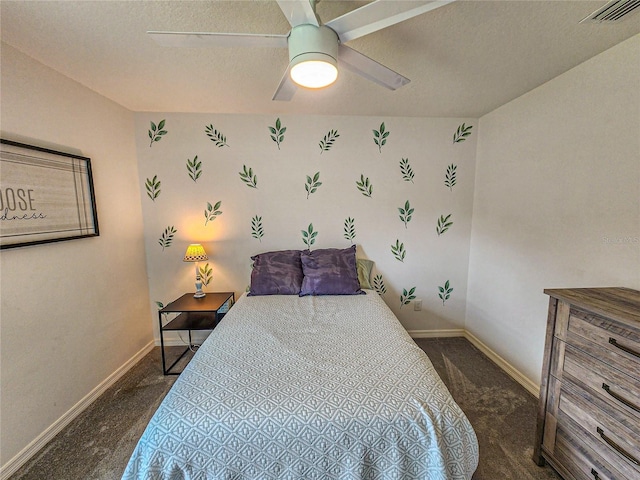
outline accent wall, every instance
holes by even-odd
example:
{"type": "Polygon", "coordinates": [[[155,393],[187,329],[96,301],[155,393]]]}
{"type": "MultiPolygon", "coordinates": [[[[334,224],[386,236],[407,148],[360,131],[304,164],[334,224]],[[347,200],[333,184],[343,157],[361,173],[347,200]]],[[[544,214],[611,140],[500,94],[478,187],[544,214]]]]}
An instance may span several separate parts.
{"type": "MultiPolygon", "coordinates": [[[[472,203],[474,186],[476,133],[473,119],[436,119],[330,116],[288,116],[151,113],[136,114],[136,132],[148,270],[152,309],[194,290],[195,269],[192,264],[181,262],[189,243],[202,243],[210,259],[200,263],[206,291],[244,292],[250,283],[251,256],[262,252],[284,249],[346,248],[355,243],[358,256],[375,261],[371,283],[409,331],[464,329],[472,203]],[[422,310],[414,310],[415,300],[422,300],[422,310]]],[[[157,335],[157,316],[152,316],[157,335]]]]}

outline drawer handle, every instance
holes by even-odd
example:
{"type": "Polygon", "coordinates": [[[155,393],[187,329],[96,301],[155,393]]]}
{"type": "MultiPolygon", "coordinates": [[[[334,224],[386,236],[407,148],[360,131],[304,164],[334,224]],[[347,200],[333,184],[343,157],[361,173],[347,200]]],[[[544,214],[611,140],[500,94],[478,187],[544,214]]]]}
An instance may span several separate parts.
{"type": "Polygon", "coordinates": [[[640,414],[640,407],[618,394],[614,392],[610,389],[609,385],[602,383],[602,388],[612,397],[621,403],[634,410],[640,414]]]}
{"type": "Polygon", "coordinates": [[[594,469],[592,467],[591,472],[591,473],[594,478],[594,480],[600,480],[600,478],[598,472],[594,469]]]}
{"type": "Polygon", "coordinates": [[[604,441],[612,448],[621,455],[623,456],[634,464],[640,466],[640,461],[626,451],[604,433],[603,429],[597,426],[597,432],[604,441]]]}
{"type": "Polygon", "coordinates": [[[638,352],[630,348],[625,346],[618,343],[617,342],[615,338],[610,337],[609,339],[609,343],[618,348],[626,352],[639,358],[640,358],[640,352],[638,352]]]}

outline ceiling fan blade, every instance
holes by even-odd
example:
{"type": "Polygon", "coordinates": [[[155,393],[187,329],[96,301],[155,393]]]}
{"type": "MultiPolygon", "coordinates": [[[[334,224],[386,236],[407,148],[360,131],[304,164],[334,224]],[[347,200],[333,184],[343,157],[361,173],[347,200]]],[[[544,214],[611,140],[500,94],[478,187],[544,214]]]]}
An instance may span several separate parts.
{"type": "Polygon", "coordinates": [[[149,31],[148,32],[152,39],[162,46],[169,47],[208,47],[212,46],[229,47],[237,46],[256,47],[265,47],[282,48],[287,47],[287,35],[255,34],[219,33],[189,32],[173,32],[149,31]]]}
{"type": "Polygon", "coordinates": [[[290,101],[293,97],[297,90],[297,86],[290,77],[289,73],[289,69],[287,68],[282,78],[280,83],[275,92],[272,100],[279,101],[290,101]]]}
{"type": "Polygon", "coordinates": [[[395,90],[409,83],[409,79],[392,70],[343,44],[339,44],[338,59],[339,66],[358,74],[363,77],[391,90],[395,90]]]}
{"type": "Polygon", "coordinates": [[[325,24],[337,33],[341,42],[346,42],[374,32],[453,2],[454,0],[396,0],[392,1],[386,0],[377,0],[330,21],[325,24]]]}
{"type": "Polygon", "coordinates": [[[319,22],[310,0],[277,0],[278,5],[293,28],[294,27],[303,24],[311,24],[319,27],[319,22]]]}

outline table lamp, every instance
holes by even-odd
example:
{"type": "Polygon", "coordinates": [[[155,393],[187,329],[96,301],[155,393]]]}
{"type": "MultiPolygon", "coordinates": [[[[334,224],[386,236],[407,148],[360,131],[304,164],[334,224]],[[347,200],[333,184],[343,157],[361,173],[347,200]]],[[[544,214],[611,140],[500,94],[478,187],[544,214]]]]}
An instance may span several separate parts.
{"type": "Polygon", "coordinates": [[[201,261],[209,259],[202,245],[198,244],[190,244],[187,249],[183,261],[186,262],[195,262],[196,280],[195,284],[196,288],[196,291],[193,298],[203,298],[206,294],[202,290],[202,285],[200,273],[197,261],[201,261]]]}

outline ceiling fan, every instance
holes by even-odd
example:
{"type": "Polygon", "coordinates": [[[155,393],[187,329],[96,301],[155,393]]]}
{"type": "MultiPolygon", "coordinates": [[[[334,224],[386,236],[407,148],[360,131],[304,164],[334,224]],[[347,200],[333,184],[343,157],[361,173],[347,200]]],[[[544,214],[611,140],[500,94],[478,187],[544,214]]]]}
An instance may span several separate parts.
{"type": "Polygon", "coordinates": [[[291,100],[299,85],[311,88],[320,88],[331,84],[336,79],[338,65],[391,90],[395,90],[409,83],[409,79],[345,45],[349,41],[390,26],[450,3],[456,0],[376,0],[324,24],[320,22],[315,9],[318,0],[276,0],[292,28],[288,34],[197,33],[151,31],[147,32],[159,45],[173,47],[222,46],[277,47],[289,49],[289,64],[272,99],[286,102],[291,100]]]}

